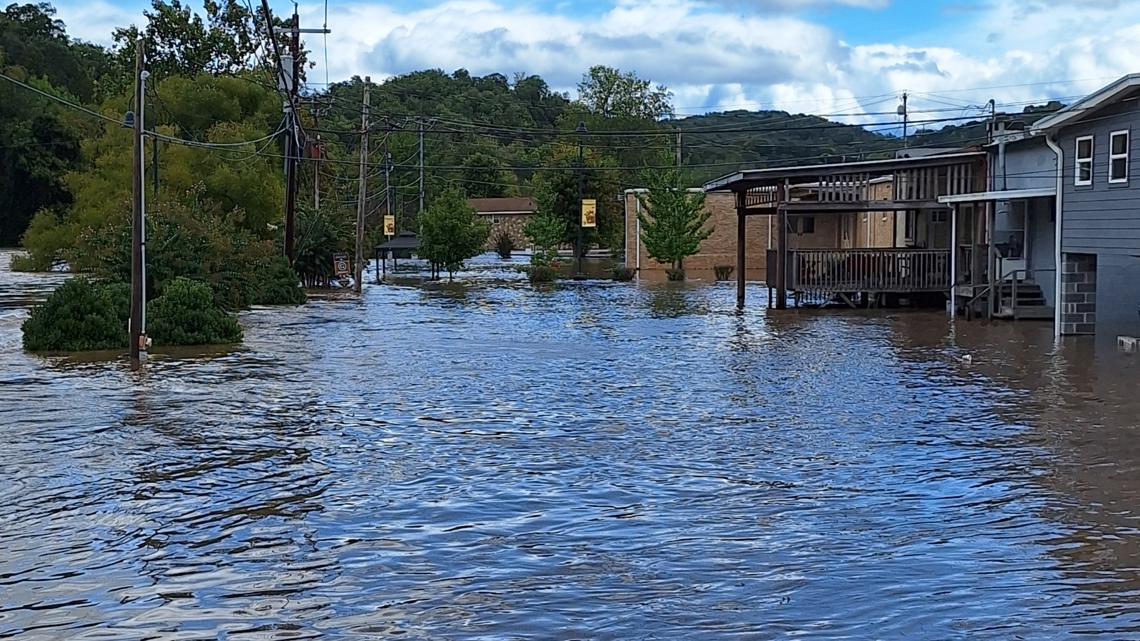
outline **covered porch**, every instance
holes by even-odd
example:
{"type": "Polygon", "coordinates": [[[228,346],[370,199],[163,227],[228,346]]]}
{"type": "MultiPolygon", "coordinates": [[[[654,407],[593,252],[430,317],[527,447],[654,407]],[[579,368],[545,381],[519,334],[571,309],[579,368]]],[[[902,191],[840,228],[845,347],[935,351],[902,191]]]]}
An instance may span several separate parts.
{"type": "Polygon", "coordinates": [[[952,207],[951,226],[953,253],[953,282],[951,314],[1016,320],[1029,319],[1053,320],[1055,315],[1056,256],[1055,207],[1056,188],[1042,188],[1001,190],[944,196],[939,201],[952,207]]]}
{"type": "Polygon", "coordinates": [[[790,296],[794,305],[811,298],[840,302],[853,306],[877,306],[925,296],[945,300],[951,290],[951,260],[949,224],[950,206],[938,201],[941,196],[973,193],[985,183],[985,152],[962,152],[937,156],[744,171],[707,183],[706,191],[731,191],[735,196],[738,232],[737,255],[737,307],[745,307],[745,256],[742,250],[748,218],[757,214],[776,217],[774,248],[768,252],[769,304],[777,309],[786,309],[790,296]],[[832,220],[836,229],[848,227],[842,222],[857,216],[890,218],[893,226],[892,246],[861,247],[853,234],[830,247],[797,247],[807,220],[832,220]]]}

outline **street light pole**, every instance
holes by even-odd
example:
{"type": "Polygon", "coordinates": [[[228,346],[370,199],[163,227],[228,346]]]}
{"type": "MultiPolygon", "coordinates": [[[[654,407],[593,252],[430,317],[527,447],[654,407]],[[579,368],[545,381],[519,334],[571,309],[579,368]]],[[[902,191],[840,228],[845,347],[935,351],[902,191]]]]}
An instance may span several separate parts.
{"type": "Polygon", "coordinates": [[[577,254],[577,275],[581,276],[583,273],[583,259],[585,251],[584,244],[584,231],[581,210],[584,193],[585,174],[584,149],[584,142],[587,129],[584,121],[580,121],[576,130],[578,137],[578,214],[579,222],[577,234],[576,252],[577,254]]]}

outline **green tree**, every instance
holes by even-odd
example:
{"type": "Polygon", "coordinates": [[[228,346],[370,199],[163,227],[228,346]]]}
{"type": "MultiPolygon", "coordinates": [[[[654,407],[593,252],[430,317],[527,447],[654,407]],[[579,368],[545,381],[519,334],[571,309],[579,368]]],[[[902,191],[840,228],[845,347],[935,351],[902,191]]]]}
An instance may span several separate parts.
{"type": "Polygon", "coordinates": [[[705,226],[711,214],[705,207],[705,194],[699,191],[689,191],[683,184],[680,172],[675,170],[665,170],[654,172],[646,172],[643,179],[648,191],[638,196],[643,208],[638,215],[641,226],[641,238],[649,256],[659,262],[671,264],[669,277],[673,280],[684,280],[683,259],[699,252],[701,242],[710,236],[714,229],[705,226]]]}
{"type": "Polygon", "coordinates": [[[651,81],[639,78],[634,72],[623,72],[618,69],[600,65],[589,68],[578,85],[579,102],[592,112],[608,117],[612,116],[654,120],[672,116],[671,93],[664,85],[653,85],[651,81]]]}
{"type": "Polygon", "coordinates": [[[541,266],[548,266],[553,265],[556,259],[559,245],[563,242],[566,235],[566,223],[562,218],[548,213],[541,213],[529,220],[522,231],[535,248],[531,258],[532,265],[541,266]]]}
{"type": "Polygon", "coordinates": [[[451,280],[455,271],[462,268],[464,261],[481,253],[489,235],[490,226],[479,219],[474,209],[467,203],[462,191],[454,188],[443,192],[425,212],[421,219],[419,256],[447,270],[451,280]]]}
{"type": "Polygon", "coordinates": [[[544,163],[548,168],[539,171],[532,181],[538,213],[557,217],[563,222],[564,236],[562,242],[575,245],[576,252],[584,252],[591,244],[614,249],[620,247],[624,231],[620,212],[616,204],[621,191],[620,175],[616,166],[617,160],[587,146],[585,152],[585,167],[582,171],[584,188],[581,197],[596,200],[598,205],[597,227],[583,230],[583,244],[580,248],[577,243],[581,212],[577,163],[577,145],[560,141],[551,145],[544,163]]]}
{"type": "Polygon", "coordinates": [[[502,163],[495,157],[482,152],[475,152],[464,159],[462,176],[464,189],[467,196],[473,198],[493,198],[504,197],[508,194],[507,181],[510,175],[502,169],[502,163]]]}

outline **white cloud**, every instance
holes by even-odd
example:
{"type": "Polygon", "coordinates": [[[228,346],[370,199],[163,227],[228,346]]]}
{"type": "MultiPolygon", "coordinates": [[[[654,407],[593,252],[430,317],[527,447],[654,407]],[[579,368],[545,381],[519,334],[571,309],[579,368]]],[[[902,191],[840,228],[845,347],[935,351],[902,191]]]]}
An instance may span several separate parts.
{"type": "MultiPolygon", "coordinates": [[[[686,113],[717,109],[774,107],[796,112],[841,113],[893,110],[894,96],[905,90],[915,91],[914,104],[933,107],[950,103],[1018,102],[1086,93],[1135,68],[1140,60],[1140,2],[1133,0],[1086,0],[1078,4],[1045,0],[976,0],[956,5],[955,33],[937,30],[943,14],[932,8],[930,20],[915,27],[934,30],[908,36],[908,45],[889,42],[851,45],[838,33],[813,20],[816,10],[836,5],[884,10],[889,0],[615,0],[608,10],[581,15],[570,5],[555,10],[509,0],[442,0],[408,10],[393,2],[329,3],[328,74],[333,81],[357,75],[378,79],[423,68],[466,69],[475,74],[527,72],[541,74],[557,90],[571,90],[589,65],[604,64],[632,70],[672,88],[678,110],[686,113]]],[[[108,41],[111,28],[139,16],[99,0],[94,4],[60,4],[60,14],[74,34],[97,41],[108,41]]],[[[311,1],[301,6],[302,25],[319,26],[325,5],[311,1]]],[[[324,54],[319,37],[308,42],[318,67],[308,74],[312,80],[324,80],[324,54]]]]}

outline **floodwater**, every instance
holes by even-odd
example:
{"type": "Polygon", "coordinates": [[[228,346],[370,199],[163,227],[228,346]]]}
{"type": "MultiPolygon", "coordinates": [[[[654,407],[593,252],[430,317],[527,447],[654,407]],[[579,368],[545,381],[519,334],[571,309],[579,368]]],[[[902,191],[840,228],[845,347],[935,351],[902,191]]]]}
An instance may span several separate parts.
{"type": "Polygon", "coordinates": [[[327,299],[294,309],[262,309],[243,314],[244,347],[201,354],[156,355],[141,375],[106,357],[36,357],[20,352],[18,325],[26,306],[60,277],[0,274],[0,639],[326,639],[1140,639],[1140,367],[1136,358],[1083,339],[1054,350],[1048,325],[960,323],[952,327],[942,314],[814,312],[765,315],[759,286],[749,292],[756,306],[741,316],[733,311],[734,287],[573,282],[537,291],[508,271],[486,265],[459,276],[466,284],[368,286],[363,300],[327,299]]]}

